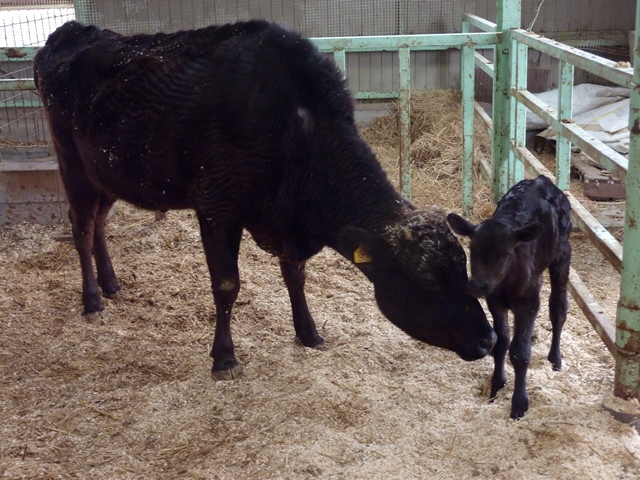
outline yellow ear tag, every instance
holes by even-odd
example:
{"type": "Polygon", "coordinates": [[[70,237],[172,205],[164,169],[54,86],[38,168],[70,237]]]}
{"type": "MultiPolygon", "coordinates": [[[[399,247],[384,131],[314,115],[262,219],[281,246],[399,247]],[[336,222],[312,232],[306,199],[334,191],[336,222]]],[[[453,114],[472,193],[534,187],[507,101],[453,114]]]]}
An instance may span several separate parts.
{"type": "Polygon", "coordinates": [[[370,263],[374,261],[361,245],[354,252],[354,263],[358,264],[361,263],[370,263]]]}

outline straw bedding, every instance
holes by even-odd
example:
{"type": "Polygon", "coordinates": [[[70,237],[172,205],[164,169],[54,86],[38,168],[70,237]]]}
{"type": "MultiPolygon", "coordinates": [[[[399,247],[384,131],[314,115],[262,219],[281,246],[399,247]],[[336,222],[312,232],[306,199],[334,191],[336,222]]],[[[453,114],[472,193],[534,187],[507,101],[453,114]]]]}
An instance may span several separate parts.
{"type": "MultiPolygon", "coordinates": [[[[479,478],[514,479],[632,479],[640,476],[640,437],[632,426],[616,421],[602,406],[612,393],[614,367],[611,357],[573,301],[563,341],[564,370],[553,373],[546,359],[551,334],[545,306],[540,313],[528,381],[532,407],[520,422],[508,419],[513,375],[494,403],[487,403],[491,358],[467,364],[453,354],[414,341],[395,328],[377,311],[369,282],[345,260],[327,249],[308,263],[308,301],[328,350],[308,350],[295,343],[287,294],[276,262],[245,237],[241,252],[242,289],[234,312],[233,333],[244,376],[231,382],[213,382],[209,375],[213,304],[196,222],[192,212],[170,212],[165,222],[155,222],[153,214],[120,204],[108,230],[112,256],[124,290],[121,301],[106,301],[106,311],[93,323],[81,318],[79,265],[66,225],[44,226],[21,224],[0,228],[0,477],[31,478],[358,479],[454,479],[479,478]]],[[[414,200],[420,206],[434,205],[460,211],[460,153],[459,100],[453,93],[440,91],[414,97],[414,200]]],[[[617,280],[612,268],[575,234],[575,267],[588,279],[610,315],[615,315],[617,280]]],[[[397,143],[388,132],[395,129],[392,117],[364,132],[392,177],[396,178],[397,143]]],[[[485,187],[477,187],[475,221],[492,212],[485,187]]]]}

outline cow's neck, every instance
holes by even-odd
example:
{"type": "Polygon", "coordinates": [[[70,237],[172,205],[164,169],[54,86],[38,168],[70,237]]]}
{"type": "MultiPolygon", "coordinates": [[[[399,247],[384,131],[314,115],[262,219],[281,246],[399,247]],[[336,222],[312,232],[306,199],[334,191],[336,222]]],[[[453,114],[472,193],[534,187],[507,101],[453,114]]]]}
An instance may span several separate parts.
{"type": "Polygon", "coordinates": [[[303,192],[303,196],[312,195],[311,200],[322,217],[322,223],[326,224],[332,232],[336,233],[345,226],[354,226],[365,230],[381,232],[387,227],[401,220],[413,207],[401,197],[390,182],[368,145],[359,137],[353,140],[350,151],[329,152],[325,155],[322,167],[317,173],[328,187],[309,192],[303,192]]]}

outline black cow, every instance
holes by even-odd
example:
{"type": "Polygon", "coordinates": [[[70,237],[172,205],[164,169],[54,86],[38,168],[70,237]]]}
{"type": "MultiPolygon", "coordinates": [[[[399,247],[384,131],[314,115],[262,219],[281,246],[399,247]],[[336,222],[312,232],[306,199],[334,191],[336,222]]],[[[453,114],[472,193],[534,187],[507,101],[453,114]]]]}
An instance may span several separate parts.
{"type": "Polygon", "coordinates": [[[549,309],[552,328],[552,342],[548,358],[554,370],[561,370],[560,339],[568,308],[567,287],[571,256],[569,237],[571,230],[570,205],[566,196],[545,175],[533,180],[523,180],[511,188],[500,201],[492,217],[476,225],[453,213],[448,215],[448,222],[456,233],[470,238],[471,279],[469,283],[469,291],[477,297],[486,297],[487,305],[493,317],[498,340],[493,351],[495,367],[491,383],[491,399],[505,385],[504,361],[508,348],[515,375],[515,384],[511,412],[511,418],[521,418],[528,409],[528,395],[526,389],[526,375],[531,355],[531,342],[534,324],[539,308],[543,271],[548,268],[551,286],[549,309]],[[509,346],[508,309],[514,314],[514,338],[509,346]]]}
{"type": "Polygon", "coordinates": [[[143,208],[161,211],[190,208],[197,212],[216,308],[216,328],[212,351],[214,375],[232,377],[237,365],[230,328],[231,311],[240,287],[237,262],[242,231],[247,228],[259,246],[278,257],[291,302],[295,331],[303,346],[316,347],[323,344],[307,306],[304,290],[306,260],[328,245],[352,261],[373,283],[379,308],[394,324],[417,339],[457,352],[465,360],[479,359],[488,353],[497,339],[477,299],[464,292],[467,280],[464,251],[447,225],[444,214],[420,212],[398,195],[355,126],[352,100],[340,70],[307,39],[264,21],[252,21],[168,34],[122,36],[111,31],[70,21],[56,30],[35,57],[35,81],[44,103],[69,202],[74,238],[82,269],[84,314],[102,311],[100,291],[109,298],[120,290],[105,242],[106,215],[117,197],[143,208]],[[97,279],[93,269],[92,254],[96,264],[97,279]]]}

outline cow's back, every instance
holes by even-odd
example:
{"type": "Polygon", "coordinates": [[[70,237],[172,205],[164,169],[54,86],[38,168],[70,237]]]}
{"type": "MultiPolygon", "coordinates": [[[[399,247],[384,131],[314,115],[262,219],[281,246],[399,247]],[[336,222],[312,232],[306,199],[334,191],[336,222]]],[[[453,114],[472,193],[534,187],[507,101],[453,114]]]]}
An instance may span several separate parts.
{"type": "Polygon", "coordinates": [[[535,241],[519,244],[514,251],[519,258],[514,268],[529,268],[524,266],[532,263],[534,276],[538,276],[556,259],[563,249],[567,249],[572,225],[570,215],[570,205],[566,196],[550,179],[541,175],[535,179],[522,181],[509,190],[499,202],[492,219],[509,222],[513,227],[521,227],[536,222],[543,223],[544,229],[535,241]]]}
{"type": "Polygon", "coordinates": [[[75,42],[63,37],[48,43],[36,60],[40,88],[45,94],[55,139],[67,149],[78,151],[93,182],[119,197],[146,208],[162,209],[194,207],[206,195],[234,200],[238,206],[267,203],[277,194],[283,181],[296,182],[290,177],[290,163],[314,161],[313,151],[329,142],[331,134],[344,137],[340,130],[353,134],[354,125],[351,101],[340,72],[306,40],[267,22],[254,21],[178,33],[125,37],[106,31],[80,25],[67,35],[76,38],[75,42]],[[330,124],[333,132],[324,127],[330,124]]]}

